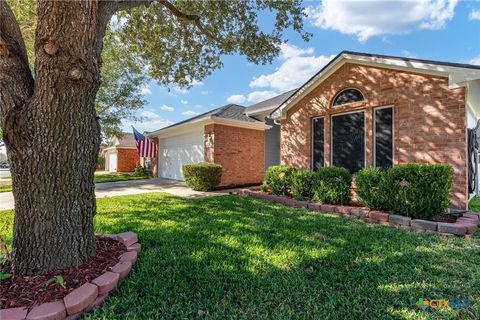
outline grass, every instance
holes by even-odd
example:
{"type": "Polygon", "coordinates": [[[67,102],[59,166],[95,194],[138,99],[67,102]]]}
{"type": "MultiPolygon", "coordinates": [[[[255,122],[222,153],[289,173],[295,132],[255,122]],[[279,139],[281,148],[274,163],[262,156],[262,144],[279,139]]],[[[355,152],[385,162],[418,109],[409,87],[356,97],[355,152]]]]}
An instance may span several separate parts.
{"type": "Polygon", "coordinates": [[[480,212],[480,197],[478,196],[476,196],[472,198],[469,203],[469,210],[472,211],[476,212],[480,212]]]}
{"type": "MultiPolygon", "coordinates": [[[[97,199],[98,214],[95,219],[97,232],[114,233],[130,230],[138,233],[142,244],[142,252],[132,273],[106,304],[94,311],[86,319],[480,319],[480,240],[478,236],[466,239],[430,234],[418,234],[380,225],[368,224],[358,220],[291,208],[246,197],[224,196],[199,199],[183,199],[159,193],[97,199]],[[468,299],[472,305],[468,308],[428,312],[417,309],[416,303],[420,298],[433,299],[468,299]]],[[[10,212],[0,212],[0,216],[12,220],[14,215],[10,212]]],[[[11,231],[6,238],[11,242],[11,231]]]]}
{"type": "Polygon", "coordinates": [[[149,179],[152,177],[145,175],[133,175],[121,173],[98,172],[97,172],[96,171],[94,178],[94,182],[96,183],[117,182],[121,181],[136,180],[149,179]]]}
{"type": "MultiPolygon", "coordinates": [[[[138,180],[149,179],[153,177],[145,175],[140,175],[136,176],[128,174],[120,173],[97,172],[95,172],[94,181],[96,183],[116,182],[132,180],[138,180]]],[[[12,186],[10,185],[3,185],[5,186],[0,186],[0,193],[3,192],[8,192],[12,191],[12,186]]]]}
{"type": "Polygon", "coordinates": [[[8,192],[12,191],[12,185],[2,185],[4,186],[0,186],[0,193],[3,192],[8,192]]]}

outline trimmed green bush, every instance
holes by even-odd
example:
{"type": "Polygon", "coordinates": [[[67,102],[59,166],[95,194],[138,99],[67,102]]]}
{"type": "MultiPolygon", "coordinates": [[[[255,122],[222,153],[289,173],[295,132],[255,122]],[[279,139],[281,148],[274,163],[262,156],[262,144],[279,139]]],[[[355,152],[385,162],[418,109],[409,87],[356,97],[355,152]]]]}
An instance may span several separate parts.
{"type": "Polygon", "coordinates": [[[313,173],[313,190],[315,199],[327,204],[348,204],[350,201],[352,176],[347,169],[338,167],[324,167],[313,173]]]}
{"type": "Polygon", "coordinates": [[[218,164],[206,162],[200,162],[198,163],[189,163],[182,166],[183,175],[187,186],[194,190],[199,191],[208,191],[213,189],[220,184],[222,172],[222,166],[218,164]]]}
{"type": "Polygon", "coordinates": [[[384,182],[381,186],[388,200],[389,209],[396,214],[422,219],[430,219],[445,213],[450,203],[450,191],[453,183],[452,180],[453,170],[450,165],[442,164],[423,164],[412,163],[395,166],[387,171],[384,182]]]}
{"type": "Polygon", "coordinates": [[[291,177],[293,169],[292,167],[281,165],[276,166],[270,166],[266,171],[264,184],[266,188],[270,189],[272,194],[286,196],[290,194],[291,181],[291,177]]]}
{"type": "Polygon", "coordinates": [[[355,184],[357,188],[357,193],[360,204],[371,209],[376,210],[389,210],[388,204],[384,190],[383,191],[384,182],[387,172],[385,169],[374,167],[368,167],[359,171],[355,176],[355,184]]]}
{"type": "Polygon", "coordinates": [[[294,169],[292,173],[291,180],[291,191],[293,198],[304,201],[305,200],[311,200],[313,197],[313,187],[312,189],[313,174],[312,172],[304,169],[294,169]]]}

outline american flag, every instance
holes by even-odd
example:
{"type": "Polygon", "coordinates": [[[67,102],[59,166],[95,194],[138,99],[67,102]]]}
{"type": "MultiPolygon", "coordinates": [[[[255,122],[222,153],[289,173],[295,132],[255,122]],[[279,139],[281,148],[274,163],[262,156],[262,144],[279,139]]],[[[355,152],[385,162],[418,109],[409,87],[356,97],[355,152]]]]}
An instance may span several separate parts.
{"type": "Polygon", "coordinates": [[[157,146],[154,142],[147,138],[142,134],[132,127],[133,129],[134,137],[136,141],[137,151],[139,156],[142,157],[156,157],[157,155],[157,146]]]}

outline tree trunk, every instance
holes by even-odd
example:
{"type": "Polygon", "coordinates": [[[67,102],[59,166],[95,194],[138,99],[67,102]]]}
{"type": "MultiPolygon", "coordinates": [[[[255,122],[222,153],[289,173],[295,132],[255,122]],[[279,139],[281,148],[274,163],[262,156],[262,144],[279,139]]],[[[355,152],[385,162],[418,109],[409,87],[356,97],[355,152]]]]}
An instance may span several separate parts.
{"type": "MultiPolygon", "coordinates": [[[[16,103],[4,116],[3,126],[8,156],[10,161],[15,203],[15,216],[13,241],[15,270],[19,275],[41,274],[54,269],[61,269],[83,264],[95,255],[95,241],[93,221],[96,210],[93,179],[100,141],[100,129],[94,106],[95,96],[99,86],[101,43],[106,22],[98,18],[98,3],[94,1],[39,1],[36,40],[35,83],[32,95],[20,105],[16,103]]],[[[7,96],[4,85],[1,81],[2,96],[7,96]]],[[[1,63],[9,62],[6,58],[1,63]]]]}

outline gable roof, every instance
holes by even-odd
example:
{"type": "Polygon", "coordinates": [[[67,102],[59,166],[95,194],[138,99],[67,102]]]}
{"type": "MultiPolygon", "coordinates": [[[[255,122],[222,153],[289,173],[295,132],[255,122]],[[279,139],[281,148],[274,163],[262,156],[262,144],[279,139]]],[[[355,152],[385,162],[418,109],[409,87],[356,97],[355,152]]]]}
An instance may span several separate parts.
{"type": "Polygon", "coordinates": [[[256,126],[255,125],[261,126],[265,124],[245,114],[246,107],[234,104],[229,104],[206,112],[188,119],[178,122],[174,124],[149,133],[148,134],[149,136],[162,133],[162,132],[173,129],[178,127],[182,127],[186,125],[210,120],[220,122],[223,120],[226,122],[231,121],[238,123],[243,123],[247,126],[250,125],[256,126]]]}
{"type": "Polygon", "coordinates": [[[347,62],[363,65],[374,66],[406,71],[444,76],[449,78],[449,87],[454,88],[461,86],[470,81],[480,79],[480,66],[476,65],[428,60],[395,56],[383,55],[349,51],[342,51],[333,59],[299,88],[297,89],[288,97],[275,109],[271,112],[270,117],[276,119],[284,119],[288,109],[321,83],[325,79],[347,62]]]}
{"type": "Polygon", "coordinates": [[[136,147],[136,142],[132,133],[127,133],[123,132],[122,134],[124,134],[119,138],[115,137],[111,139],[108,146],[111,147],[136,147]]]}

